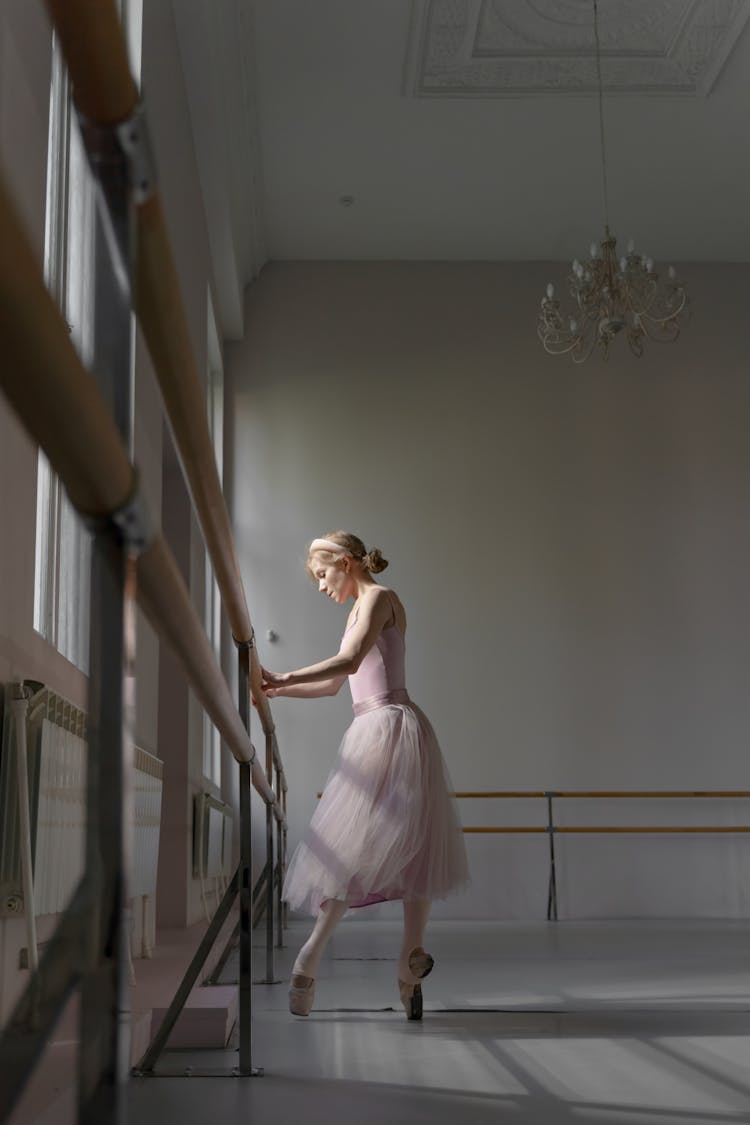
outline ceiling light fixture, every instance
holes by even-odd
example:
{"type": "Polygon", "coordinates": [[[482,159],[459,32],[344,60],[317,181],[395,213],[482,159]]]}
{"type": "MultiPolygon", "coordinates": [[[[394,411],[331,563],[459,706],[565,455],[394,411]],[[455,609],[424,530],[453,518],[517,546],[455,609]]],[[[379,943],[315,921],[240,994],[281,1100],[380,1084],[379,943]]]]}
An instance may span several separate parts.
{"type": "Polygon", "coordinates": [[[589,260],[582,262],[574,259],[567,281],[573,303],[573,312],[563,314],[552,283],[548,284],[538,317],[537,334],[546,351],[554,355],[569,353],[575,362],[583,363],[598,344],[606,360],[612,340],[623,330],[633,355],[642,356],[645,338],[665,342],[676,340],[680,332],[680,316],[688,310],[687,294],[677,279],[674,267],[670,266],[667,279],[661,283],[652,258],[636,253],[633,240],[629,241],[626,254],[618,259],[615,238],[610,234],[600,49],[597,0],[593,0],[594,28],[597,74],[605,236],[601,243],[591,243],[589,260]]]}

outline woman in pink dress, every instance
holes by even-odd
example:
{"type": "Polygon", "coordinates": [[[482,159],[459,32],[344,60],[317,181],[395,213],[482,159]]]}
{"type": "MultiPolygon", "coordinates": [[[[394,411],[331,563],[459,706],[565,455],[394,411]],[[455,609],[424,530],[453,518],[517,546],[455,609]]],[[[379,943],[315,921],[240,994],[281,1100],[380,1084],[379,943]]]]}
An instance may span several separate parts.
{"type": "Polygon", "coordinates": [[[291,1013],[306,1016],[312,1008],[316,975],[326,942],[347,909],[388,900],[403,900],[404,930],[397,969],[400,996],[409,1020],[422,1018],[421,980],[431,971],[434,961],[424,949],[424,934],[432,898],[442,897],[468,882],[466,855],[451,786],[436,736],[427,718],[409,698],[404,681],[406,613],[396,593],[377,584],[372,576],[389,565],[378,550],[367,552],[360,538],[340,530],[312,542],[306,567],[321,592],[338,604],[355,599],[337,655],[287,674],[264,671],[263,689],[269,697],[314,698],[336,694],[348,676],[355,716],[342,741],[337,761],[307,832],[291,860],[282,895],[291,906],[318,915],[312,933],[300,951],[293,968],[289,997],[291,1013]]]}

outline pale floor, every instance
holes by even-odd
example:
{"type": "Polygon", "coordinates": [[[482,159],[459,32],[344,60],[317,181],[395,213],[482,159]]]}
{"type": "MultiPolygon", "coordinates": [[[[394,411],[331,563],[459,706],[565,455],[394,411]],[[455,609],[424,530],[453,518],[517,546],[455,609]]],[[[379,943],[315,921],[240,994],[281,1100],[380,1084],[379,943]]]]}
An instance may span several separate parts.
{"type": "MultiPolygon", "coordinates": [[[[394,973],[399,929],[391,922],[343,921],[319,975],[315,1009],[308,1019],[292,1018],[286,1010],[286,983],[254,987],[253,1063],[265,1069],[265,1078],[142,1078],[129,1083],[130,1119],[140,1125],[248,1122],[278,1125],[348,1122],[358,1125],[455,1124],[572,1125],[577,1122],[615,1125],[717,1125],[724,1122],[750,1122],[750,924],[694,921],[526,924],[434,922],[428,942],[437,966],[425,983],[425,1017],[421,1023],[408,1023],[399,1006],[394,973]]],[[[160,1067],[167,1069],[233,1067],[237,1052],[165,1052],[160,1067]]],[[[285,977],[307,927],[295,922],[287,935],[288,948],[278,956],[278,975],[285,977]]],[[[264,956],[256,950],[256,976],[263,972],[264,956]]]]}

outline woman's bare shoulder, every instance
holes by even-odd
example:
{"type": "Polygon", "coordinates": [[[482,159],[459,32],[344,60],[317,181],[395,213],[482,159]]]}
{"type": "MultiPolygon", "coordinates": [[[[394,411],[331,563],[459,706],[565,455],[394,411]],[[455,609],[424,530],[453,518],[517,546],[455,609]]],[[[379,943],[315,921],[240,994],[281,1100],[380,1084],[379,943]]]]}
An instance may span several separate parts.
{"type": "Polygon", "coordinates": [[[405,632],[406,626],[406,612],[403,604],[397,593],[393,589],[384,587],[378,587],[387,597],[393,610],[394,618],[394,624],[398,625],[402,632],[405,632]]]}
{"type": "Polygon", "coordinates": [[[359,606],[362,608],[366,607],[369,614],[376,610],[380,612],[384,606],[392,604],[391,597],[391,592],[386,588],[376,584],[367,589],[359,598],[359,606]]]}

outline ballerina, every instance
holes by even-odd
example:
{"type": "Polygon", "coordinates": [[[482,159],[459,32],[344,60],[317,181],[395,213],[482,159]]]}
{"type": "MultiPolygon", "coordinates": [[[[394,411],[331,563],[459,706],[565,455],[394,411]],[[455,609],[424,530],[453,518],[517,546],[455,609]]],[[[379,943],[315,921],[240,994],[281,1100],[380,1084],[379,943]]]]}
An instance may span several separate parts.
{"type": "Polygon", "coordinates": [[[313,1004],[316,975],[326,943],[346,910],[388,900],[403,901],[404,929],[398,964],[399,995],[409,1020],[422,1019],[421,980],[432,970],[434,959],[424,950],[424,935],[432,900],[468,883],[466,855],[451,786],[435,733],[423,712],[408,697],[404,677],[406,614],[395,592],[380,585],[372,578],[389,564],[378,549],[367,552],[360,538],[339,530],[311,542],[306,567],[320,592],[339,604],[355,599],[337,655],[294,672],[276,673],[263,669],[263,691],[270,697],[316,698],[336,694],[348,676],[355,716],[342,741],[337,761],[304,839],[295,851],[284,883],[283,896],[290,906],[318,916],[311,934],[299,952],[293,968],[289,996],[291,1013],[308,1016],[313,1004]]]}

